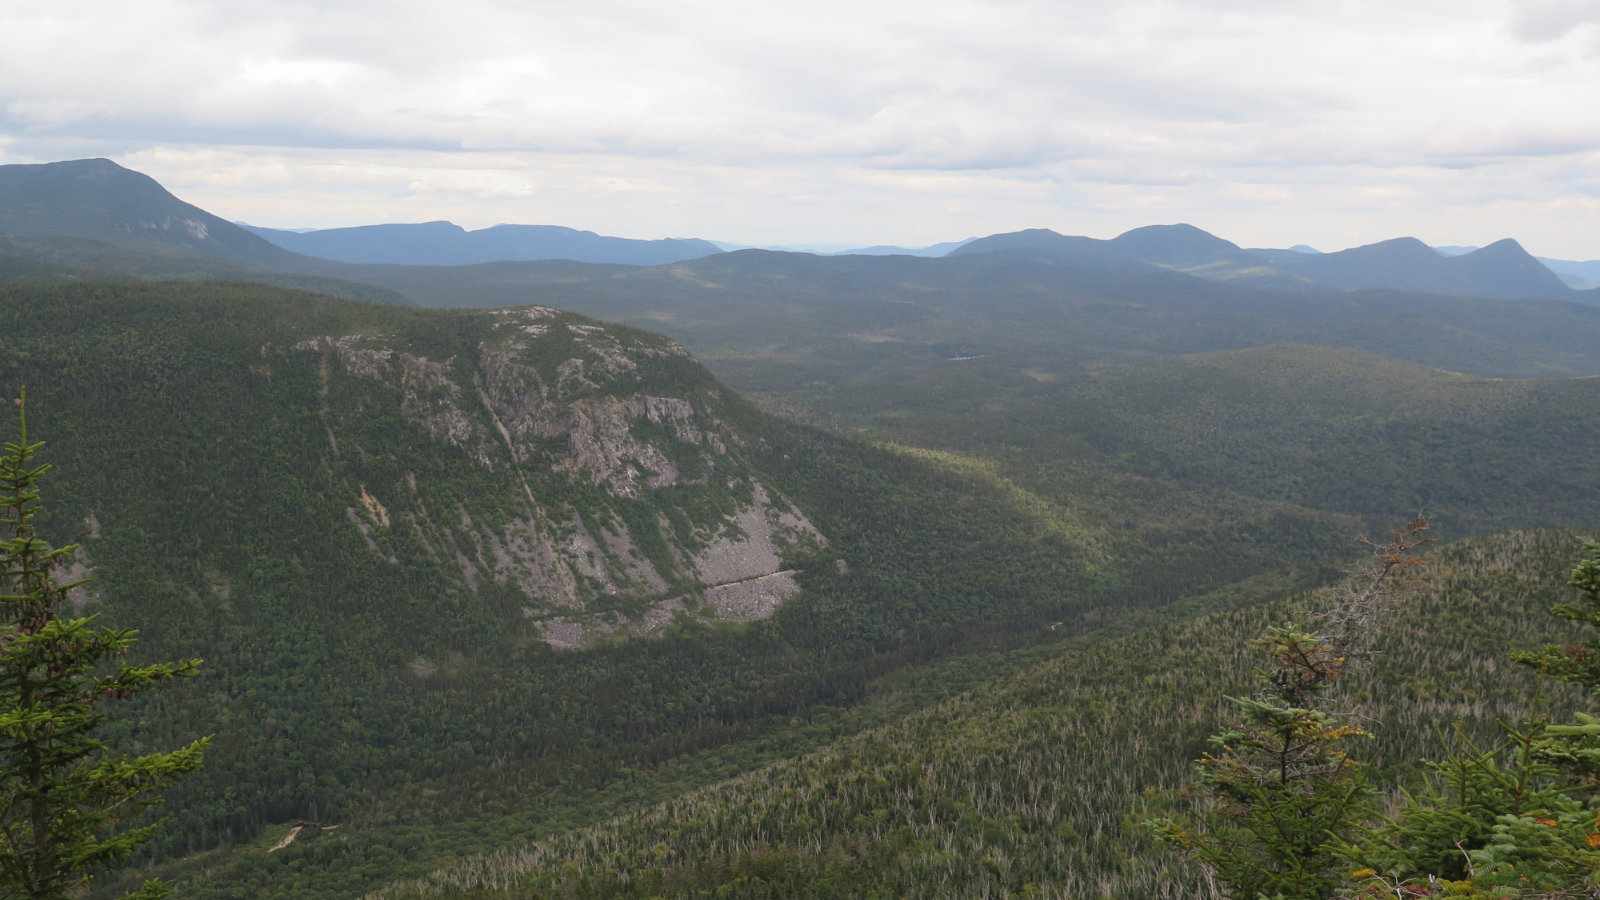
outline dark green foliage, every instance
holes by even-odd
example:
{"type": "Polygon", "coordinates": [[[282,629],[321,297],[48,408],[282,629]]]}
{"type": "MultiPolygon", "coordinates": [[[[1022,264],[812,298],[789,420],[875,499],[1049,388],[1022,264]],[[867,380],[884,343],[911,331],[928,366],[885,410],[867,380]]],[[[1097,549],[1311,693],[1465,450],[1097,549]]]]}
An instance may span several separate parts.
{"type": "Polygon", "coordinates": [[[0,282],[99,282],[131,279],[220,280],[258,283],[313,291],[351,299],[407,305],[405,296],[380,287],[312,273],[269,271],[250,265],[203,256],[148,252],[87,238],[50,234],[7,234],[0,228],[0,282]]]}
{"type": "MultiPolygon", "coordinates": [[[[30,442],[20,399],[18,440],[6,443],[0,459],[0,491],[4,497],[4,540],[0,542],[0,894],[41,900],[57,900],[78,895],[94,875],[121,862],[155,835],[160,822],[129,828],[117,824],[161,800],[154,791],[199,768],[207,739],[175,751],[131,756],[108,753],[110,745],[99,736],[107,717],[98,707],[106,701],[124,701],[196,672],[200,660],[133,665],[120,661],[134,642],[137,632],[96,626],[97,617],[65,614],[70,592],[83,582],[62,583],[54,573],[69,566],[74,546],[52,547],[37,535],[33,520],[41,512],[39,481],[50,467],[33,461],[43,442],[30,442]]],[[[154,898],[166,894],[160,882],[149,881],[131,897],[154,898]]]]}
{"type": "MultiPolygon", "coordinates": [[[[1600,635],[1576,645],[1566,646],[1546,646],[1537,650],[1521,652],[1513,655],[1515,659],[1538,670],[1542,674],[1560,681],[1580,685],[1600,693],[1600,635]]],[[[1600,543],[1587,542],[1585,548],[1588,556],[1574,568],[1569,583],[1583,594],[1583,605],[1564,603],[1552,607],[1554,616],[1600,629],[1600,543]]]]}
{"type": "Polygon", "coordinates": [[[1420,796],[1409,797],[1396,819],[1366,836],[1353,856],[1376,874],[1394,883],[1425,883],[1429,876],[1450,880],[1466,879],[1483,860],[1479,854],[1496,839],[1496,832],[1505,826],[1504,818],[1547,818],[1581,811],[1584,803],[1569,796],[1558,778],[1559,772],[1541,752],[1543,721],[1529,720],[1518,726],[1505,728],[1505,734],[1485,749],[1456,729],[1451,751],[1442,761],[1428,763],[1431,773],[1428,790],[1420,796]]]}
{"type": "MultiPolygon", "coordinates": [[[[1167,811],[1146,787],[1175,787],[1216,719],[1215,698],[1250,690],[1238,637],[1307,615],[1281,596],[1324,580],[1361,525],[1425,506],[1451,536],[1537,523],[1594,527],[1596,393],[1590,381],[1502,382],[1429,371],[1372,353],[1485,377],[1557,377],[1600,372],[1600,311],[1558,303],[1513,304],[1368,292],[1323,296],[1252,291],[1159,272],[1130,277],[983,258],[913,262],[740,253],[650,270],[559,263],[435,269],[294,262],[288,275],[169,247],[154,255],[116,246],[100,221],[80,239],[34,235],[0,237],[0,277],[57,283],[0,289],[0,383],[30,383],[59,433],[64,475],[44,525],[82,543],[74,562],[97,573],[86,602],[109,621],[143,628],[138,655],[204,654],[211,662],[180,698],[155,693],[113,710],[105,732],[115,745],[158,746],[216,730],[207,770],[172,793],[172,824],[135,862],[169,873],[187,897],[348,897],[499,845],[533,842],[535,865],[472,862],[433,881],[490,896],[1196,896],[1204,881],[1127,823],[1167,811]],[[734,396],[685,356],[643,357],[635,382],[590,381],[585,401],[634,392],[693,401],[691,429],[721,433],[727,454],[702,453],[660,422],[631,421],[630,439],[662,448],[684,483],[625,499],[556,467],[568,449],[560,437],[465,448],[419,431],[407,399],[443,409],[449,397],[341,374],[329,355],[292,348],[323,335],[426,358],[469,383],[495,345],[492,314],[371,307],[238,283],[247,277],[402,304],[395,292],[331,279],[356,278],[446,306],[550,304],[669,331],[766,406],[867,433],[876,445],[775,420],[734,396]],[[586,649],[554,652],[539,637],[556,610],[485,574],[497,548],[474,537],[527,519],[531,493],[553,533],[624,526],[685,606],[655,639],[624,639],[660,597],[579,578],[577,603],[617,630],[586,649]],[[682,552],[705,545],[758,484],[814,521],[828,541],[795,543],[783,561],[806,590],[763,623],[710,621],[682,552]],[[139,278],[225,278],[233,284],[86,283],[93,269],[139,278]],[[296,821],[312,823],[291,844],[268,853],[296,821]],[[387,527],[361,497],[388,507],[387,527]]],[[[1568,639],[1524,602],[1548,599],[1568,536],[1517,534],[1452,550],[1443,580],[1381,635],[1377,674],[1332,692],[1374,722],[1364,754],[1375,782],[1428,790],[1420,760],[1456,718],[1478,757],[1471,790],[1491,794],[1520,763],[1497,751],[1495,719],[1517,720],[1527,701],[1501,662],[1510,646],[1568,639]]],[[[544,381],[558,380],[576,339],[558,328],[520,359],[544,381]]],[[[1493,821],[1482,850],[1511,858],[1545,834],[1537,820],[1493,821]]],[[[624,573],[630,551],[597,550],[595,566],[624,573]]],[[[621,342],[662,351],[661,338],[607,327],[621,342]]],[[[484,412],[467,403],[463,422],[494,435],[484,412]]]]}
{"type": "Polygon", "coordinates": [[[0,166],[0,234],[64,237],[100,242],[147,254],[226,262],[253,267],[281,266],[293,259],[293,255],[216,216],[177,199],[148,176],[121,167],[105,158],[32,165],[0,166]]]}

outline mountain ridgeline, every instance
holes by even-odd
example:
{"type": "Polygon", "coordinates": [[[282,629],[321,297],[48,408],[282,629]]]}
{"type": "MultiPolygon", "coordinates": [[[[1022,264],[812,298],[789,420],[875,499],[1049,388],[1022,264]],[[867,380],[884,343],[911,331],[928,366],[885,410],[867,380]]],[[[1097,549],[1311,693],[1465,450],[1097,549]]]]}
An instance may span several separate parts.
{"type": "MultiPolygon", "coordinates": [[[[448,222],[379,225],[300,232],[236,225],[175,198],[148,177],[101,159],[0,167],[0,254],[70,264],[90,261],[103,270],[172,277],[215,277],[233,267],[264,273],[356,281],[404,281],[405,274],[384,271],[397,265],[465,267],[499,262],[562,261],[656,267],[720,254],[718,246],[700,239],[629,240],[554,226],[501,225],[469,232],[448,222]],[[225,268],[185,272],[171,265],[173,258],[225,268]],[[143,253],[166,260],[167,268],[153,273],[143,253]]],[[[1165,271],[1288,294],[1376,289],[1491,299],[1556,299],[1595,303],[1596,289],[1576,291],[1510,239],[1457,256],[1444,256],[1411,237],[1328,254],[1246,249],[1187,224],[1141,227],[1109,240],[1063,235],[1039,228],[952,244],[945,258],[958,261],[993,256],[1077,269],[1119,273],[1165,271]]],[[[918,257],[877,255],[883,248],[866,248],[862,255],[892,269],[918,257]]],[[[500,268],[496,280],[521,270],[500,268]]],[[[451,305],[475,305],[457,298],[451,305]]]]}
{"type": "Polygon", "coordinates": [[[1138,228],[1110,240],[1065,236],[1043,229],[993,236],[968,243],[952,251],[952,255],[996,253],[1058,265],[1140,271],[1167,269],[1210,279],[1268,289],[1306,291],[1377,289],[1491,299],[1575,299],[1580,295],[1510,238],[1459,256],[1444,256],[1415,238],[1401,238],[1327,254],[1282,250],[1248,250],[1187,224],[1138,228]]]}
{"type": "Polygon", "coordinates": [[[650,266],[682,261],[722,252],[712,242],[696,239],[636,240],[612,237],[556,226],[500,225],[469,232],[449,222],[349,227],[299,232],[244,226],[246,230],[292,252],[344,262],[458,266],[489,262],[562,259],[583,262],[650,266]]]}

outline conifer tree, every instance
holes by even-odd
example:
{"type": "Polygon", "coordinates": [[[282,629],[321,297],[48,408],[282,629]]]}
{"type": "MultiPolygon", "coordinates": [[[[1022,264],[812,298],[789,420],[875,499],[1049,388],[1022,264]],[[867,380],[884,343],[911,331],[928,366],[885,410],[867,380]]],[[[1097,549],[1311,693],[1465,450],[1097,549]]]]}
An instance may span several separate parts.
{"type": "MultiPolygon", "coordinates": [[[[59,583],[55,575],[71,557],[74,546],[53,548],[37,535],[33,521],[41,509],[38,482],[50,467],[32,461],[43,444],[29,442],[24,401],[20,399],[18,438],[0,453],[0,663],[0,896],[50,900],[77,895],[97,873],[123,860],[156,832],[159,822],[117,829],[160,799],[154,790],[199,767],[208,738],[174,751],[134,757],[112,753],[95,734],[105,717],[98,707],[103,701],[124,699],[196,672],[199,659],[137,666],[121,662],[137,632],[97,626],[97,616],[75,617],[62,607],[68,591],[82,582],[59,583]]],[[[147,900],[167,894],[165,886],[153,880],[129,897],[147,900]]]]}
{"type": "Polygon", "coordinates": [[[1228,698],[1237,712],[1211,740],[1213,750],[1197,762],[1200,806],[1192,820],[1165,819],[1149,823],[1162,838],[1202,862],[1233,899],[1246,900],[1328,900],[1347,882],[1346,847],[1372,813],[1372,797],[1365,768],[1348,754],[1350,743],[1369,734],[1330,707],[1325,694],[1364,651],[1383,613],[1402,595],[1418,587],[1416,573],[1424,564],[1419,550],[1432,542],[1428,520],[1419,516],[1395,532],[1386,544],[1370,543],[1370,558],[1355,569],[1319,616],[1325,630],[1317,635],[1293,626],[1273,628],[1251,645],[1272,658],[1257,696],[1228,698]]]}
{"type": "Polygon", "coordinates": [[[1169,820],[1152,823],[1160,835],[1207,866],[1235,899],[1326,900],[1341,884],[1345,867],[1340,844],[1368,813],[1370,795],[1364,768],[1349,756],[1346,745],[1368,733],[1322,707],[1319,698],[1343,671],[1345,661],[1328,642],[1292,627],[1275,628],[1253,645],[1274,659],[1261,697],[1231,699],[1238,717],[1210,740],[1214,749],[1199,761],[1198,787],[1205,801],[1196,823],[1169,820]]]}

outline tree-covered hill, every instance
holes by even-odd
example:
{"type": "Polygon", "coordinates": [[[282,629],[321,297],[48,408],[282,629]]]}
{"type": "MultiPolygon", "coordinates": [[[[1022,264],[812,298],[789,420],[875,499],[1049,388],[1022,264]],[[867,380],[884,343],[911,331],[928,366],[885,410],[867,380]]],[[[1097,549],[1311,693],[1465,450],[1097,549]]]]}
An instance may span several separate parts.
{"type": "Polygon", "coordinates": [[[560,263],[500,263],[461,267],[351,267],[342,276],[390,288],[425,306],[489,306],[543,303],[669,333],[743,389],[775,395],[919,375],[945,368],[953,357],[977,357],[1021,371],[1062,372],[1109,361],[1293,342],[1363,349],[1442,368],[1495,377],[1562,377],[1600,372],[1594,339],[1600,331],[1600,311],[1589,305],[1547,300],[1487,300],[1367,290],[1336,294],[1287,293],[1219,283],[1171,272],[1121,272],[1053,266],[992,254],[940,259],[841,257],[744,251],[641,270],[560,263]]]}
{"type": "Polygon", "coordinates": [[[256,283],[311,291],[345,298],[399,305],[410,305],[407,297],[382,287],[311,272],[277,271],[203,255],[169,254],[93,239],[61,235],[7,234],[0,231],[0,282],[85,282],[135,279],[150,280],[223,280],[256,283]]]}
{"type": "Polygon", "coordinates": [[[1507,299],[1540,298],[1577,299],[1581,296],[1512,239],[1505,239],[1461,255],[1445,256],[1415,238],[1399,238],[1327,254],[1274,254],[1273,263],[1323,286],[1343,290],[1370,288],[1384,288],[1438,294],[1507,299]]]}
{"type": "Polygon", "coordinates": [[[1578,295],[1539,260],[1528,254],[1515,240],[1507,239],[1457,254],[1446,255],[1409,236],[1331,253],[1244,249],[1188,224],[1144,226],[1107,240],[1062,235],[1042,229],[995,235],[965,243],[950,255],[994,254],[1076,267],[1137,271],[1152,268],[1171,269],[1209,279],[1289,291],[1344,291],[1356,289],[1386,289],[1439,295],[1507,299],[1578,299],[1578,295]]]}

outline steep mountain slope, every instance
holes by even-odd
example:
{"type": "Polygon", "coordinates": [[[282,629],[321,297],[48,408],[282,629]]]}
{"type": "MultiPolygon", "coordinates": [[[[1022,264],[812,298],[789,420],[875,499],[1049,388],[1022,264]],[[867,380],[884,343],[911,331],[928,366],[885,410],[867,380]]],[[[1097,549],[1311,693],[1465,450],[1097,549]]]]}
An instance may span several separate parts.
{"type": "Polygon", "coordinates": [[[501,225],[469,232],[447,221],[416,224],[392,224],[295,232],[244,225],[244,229],[279,246],[300,254],[351,263],[378,263],[457,266],[487,262],[562,259],[585,262],[636,265],[661,265],[723,252],[710,242],[697,239],[636,240],[597,235],[591,232],[556,226],[501,225]]]}
{"type": "Polygon", "coordinates": [[[1567,298],[1575,295],[1562,292],[1566,285],[1557,275],[1528,253],[1513,239],[1504,239],[1457,258],[1454,264],[1476,291],[1468,296],[1502,297],[1510,299],[1533,297],[1567,298]]]}
{"type": "Polygon", "coordinates": [[[12,261],[0,265],[0,278],[66,281],[142,278],[248,281],[315,291],[348,298],[405,305],[405,296],[368,284],[341,279],[331,264],[285,251],[205,211],[177,199],[149,177],[101,159],[33,165],[0,165],[0,255],[12,261]]]}
{"type": "MultiPolygon", "coordinates": [[[[216,731],[218,747],[206,772],[175,794],[163,854],[249,841],[269,825],[304,820],[343,826],[323,863],[344,897],[396,869],[373,856],[405,822],[461,823],[539,806],[538,822],[593,822],[586,791],[623,784],[636,768],[782,733],[871,694],[873,685],[907,667],[1104,629],[1138,613],[1259,573],[1341,552],[1363,517],[1388,521],[1413,509],[1419,487],[1454,494],[1420,498],[1451,513],[1454,532],[1531,519],[1591,524],[1593,381],[1498,384],[1343,353],[1284,348],[1129,367],[1060,386],[1033,413],[946,398],[891,427],[922,442],[963,445],[966,455],[871,448],[769,420],[723,390],[668,340],[543,309],[447,312],[370,307],[240,285],[130,284],[4,287],[0,380],[29,383],[36,427],[51,441],[48,533],[81,541],[80,564],[99,579],[82,601],[144,631],[148,655],[201,654],[210,668],[182,697],[156,697],[118,721],[113,741],[157,744],[216,731]],[[724,605],[719,584],[769,585],[788,571],[800,594],[724,605]],[[705,562],[753,566],[717,575],[705,562]]],[[[279,859],[248,856],[205,862],[222,897],[241,879],[265,878],[255,896],[290,896],[279,859]]],[[[484,839],[470,828],[409,855],[408,868],[484,839]]]]}
{"type": "MultiPolygon", "coordinates": [[[[474,524],[474,509],[463,503],[436,522],[422,506],[392,514],[408,519],[423,546],[441,545],[454,555],[468,589],[476,590],[481,578],[514,587],[523,595],[521,611],[552,646],[582,646],[593,633],[608,634],[616,624],[595,619],[594,601],[604,597],[603,611],[632,607],[640,629],[657,629],[684,609],[685,595],[717,618],[763,619],[799,589],[779,559],[797,544],[826,545],[811,523],[728,459],[728,446],[746,443],[719,415],[704,374],[687,372],[688,354],[680,346],[654,338],[614,332],[547,308],[535,307],[500,313],[482,333],[475,370],[461,365],[457,356],[432,360],[371,334],[319,335],[294,344],[291,350],[318,354],[323,371],[372,381],[378,390],[397,394],[401,414],[425,435],[453,446],[489,472],[513,471],[529,505],[497,528],[474,524]],[[659,526],[599,496],[550,511],[536,498],[560,495],[561,480],[598,488],[615,500],[636,501],[682,486],[703,489],[712,517],[669,506],[658,511],[667,524],[677,520],[664,554],[659,526]],[[651,390],[671,373],[673,394],[661,397],[651,390]],[[470,533],[470,554],[454,532],[470,533]]],[[[364,524],[390,528],[391,512],[363,487],[360,496],[364,524]]],[[[376,553],[371,528],[360,528],[376,553]]]]}
{"type": "Polygon", "coordinates": [[[201,258],[270,269],[290,268],[293,255],[203,210],[175,198],[152,179],[102,158],[33,165],[0,165],[0,234],[81,238],[149,254],[201,258]]]}
{"type": "MultiPolygon", "coordinates": [[[[1013,791],[995,747],[1146,745],[1125,725],[1141,685],[1183,681],[1122,645],[1099,657],[1084,648],[1156,607],[1238,601],[1205,593],[1295,563],[1294,585],[1357,534],[1425,507],[1453,534],[1538,523],[1594,527],[1596,380],[1557,378],[1600,371],[1600,310],[1563,302],[1470,300],[1369,291],[1323,295],[1249,289],[1167,270],[1107,271],[980,253],[940,261],[746,252],[647,269],[574,263],[501,263],[461,268],[319,265],[442,304],[519,307],[463,311],[380,308],[240,284],[81,283],[82,271],[48,270],[64,283],[0,288],[0,385],[29,384],[37,433],[50,440],[47,534],[81,541],[80,567],[99,578],[81,602],[145,633],[141,653],[206,656],[208,672],[185,690],[120,713],[113,743],[154,746],[217,732],[209,770],[174,794],[160,859],[191,853],[186,897],[347,897],[513,835],[538,837],[604,822],[619,802],[655,801],[899,715],[1016,662],[1010,652],[1072,637],[1088,669],[1040,674],[1121,698],[1118,711],[1082,709],[1083,732],[1064,737],[1019,700],[988,718],[946,709],[838,751],[837,782],[854,785],[848,837],[820,845],[825,877],[917,887],[927,872],[1022,892],[1023,856],[1114,867],[1128,853],[1102,810],[1056,837],[1021,834],[1005,818],[1039,815],[1037,796],[1004,815],[942,807],[931,793],[889,802],[854,774],[893,759],[878,775],[897,791],[913,766],[965,771],[1013,791]],[[752,409],[667,339],[554,311],[557,306],[668,330],[768,404],[869,431],[876,446],[782,422],[752,409]],[[265,852],[295,821],[340,825],[276,854],[265,852]],[[1339,347],[1344,344],[1481,376],[1547,377],[1529,384],[1435,371],[1339,347]],[[892,839],[864,824],[883,808],[918,820],[892,839]],[[926,688],[888,714],[871,708],[909,680],[926,688]],[[940,714],[963,722],[946,744],[936,739],[940,714]]],[[[775,826],[794,809],[818,823],[808,834],[769,832],[794,893],[815,886],[816,836],[838,834],[833,813],[771,796],[751,803],[775,826]]],[[[696,835],[737,835],[735,817],[701,803],[708,832],[685,833],[686,884],[719,885],[748,866],[696,835]]],[[[1108,802],[1139,789],[1126,773],[1086,763],[1067,789],[1108,802]]],[[[1204,233],[1144,233],[1173,265],[1205,258],[1204,233]]],[[[816,767],[804,760],[762,776],[776,786],[816,767]]],[[[1224,671],[1232,664],[1196,651],[1182,660],[1224,671]]],[[[601,825],[598,839],[632,848],[632,838],[601,825]]]]}
{"type": "MultiPolygon", "coordinates": [[[[145,629],[149,653],[193,653],[213,660],[187,698],[156,698],[147,729],[222,733],[175,840],[182,846],[250,835],[263,819],[338,813],[361,795],[381,796],[409,780],[484,766],[480,753],[553,754],[576,734],[568,715],[599,720],[621,713],[576,684],[548,687],[567,667],[555,649],[607,643],[625,635],[767,618],[800,591],[795,576],[812,567],[832,568],[828,539],[750,461],[767,434],[741,427],[753,415],[668,339],[537,308],[501,313],[418,313],[244,286],[134,284],[0,288],[0,384],[29,386],[33,417],[61,474],[50,483],[49,534],[81,540],[79,564],[100,576],[82,602],[145,629]],[[391,729],[467,739],[492,723],[505,731],[447,759],[424,753],[391,729]],[[575,705],[529,730],[530,709],[575,705]],[[228,698],[247,698],[245,718],[235,722],[228,698]],[[298,785],[286,772],[316,773],[298,785]]],[[[570,669],[593,674],[593,654],[570,669]]]]}

